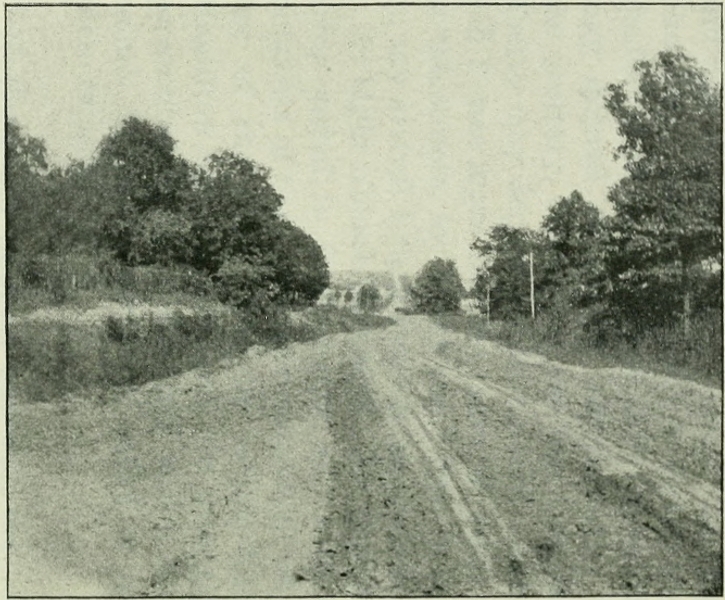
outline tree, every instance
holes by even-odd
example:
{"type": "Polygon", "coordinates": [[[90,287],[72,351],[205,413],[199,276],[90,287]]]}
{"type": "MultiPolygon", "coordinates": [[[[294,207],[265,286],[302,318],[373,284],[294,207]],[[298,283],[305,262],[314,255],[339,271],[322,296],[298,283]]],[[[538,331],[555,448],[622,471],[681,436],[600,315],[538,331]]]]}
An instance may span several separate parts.
{"type": "MultiPolygon", "coordinates": [[[[691,279],[700,262],[710,259],[720,260],[722,243],[722,110],[719,91],[710,84],[704,72],[682,52],[661,51],[655,64],[643,60],[634,66],[639,76],[638,91],[631,96],[622,84],[610,85],[604,103],[617,122],[623,140],[616,157],[624,158],[628,175],[611,190],[609,196],[615,211],[609,232],[608,264],[615,288],[615,296],[628,303],[640,292],[657,288],[662,292],[679,295],[684,329],[688,333],[691,310],[691,279]]],[[[668,320],[675,316],[670,301],[644,310],[658,309],[659,320],[668,320]]],[[[623,307],[634,321],[649,315],[623,307]]]]}
{"type": "Polygon", "coordinates": [[[548,238],[553,253],[546,264],[549,270],[540,271],[548,280],[548,289],[542,290],[546,295],[565,294],[573,305],[585,305],[600,297],[604,282],[603,251],[601,242],[602,226],[598,209],[585,201],[581,193],[575,190],[567,197],[562,197],[549,211],[543,220],[542,227],[548,238]]]}
{"type": "Polygon", "coordinates": [[[349,304],[354,299],[354,295],[352,291],[349,289],[347,289],[344,296],[344,300],[345,304],[349,304]]]}
{"type": "Polygon", "coordinates": [[[330,283],[330,273],[323,251],[317,242],[300,228],[284,220],[280,220],[274,225],[278,236],[270,261],[274,269],[274,280],[279,289],[279,301],[294,306],[309,306],[314,304],[330,283]]]}
{"type": "Polygon", "coordinates": [[[437,257],[426,263],[414,281],[410,293],[413,306],[416,311],[428,313],[438,313],[456,311],[460,309],[460,305],[465,289],[462,283],[454,261],[437,257]]]}
{"type": "Polygon", "coordinates": [[[194,182],[185,213],[191,223],[190,261],[193,266],[212,275],[219,274],[224,296],[240,307],[249,303],[260,304],[261,298],[250,293],[253,286],[260,285],[265,288],[265,301],[296,306],[308,306],[315,303],[330,282],[329,269],[322,249],[314,239],[298,227],[280,218],[278,212],[284,198],[270,184],[270,171],[266,168],[228,150],[209,157],[206,168],[195,173],[194,182]],[[236,285],[242,286],[239,293],[235,295],[229,291],[236,285]]]}
{"type": "MultiPolygon", "coordinates": [[[[183,200],[192,186],[192,167],[185,161],[173,154],[175,142],[165,128],[135,117],[126,118],[121,127],[105,136],[99,145],[94,167],[102,182],[101,189],[104,196],[104,204],[110,208],[105,220],[104,231],[106,241],[119,259],[130,264],[146,264],[157,262],[156,257],[147,254],[148,246],[140,249],[134,246],[137,241],[147,241],[148,236],[141,231],[148,211],[165,211],[166,215],[181,213],[183,200]]],[[[162,262],[167,257],[158,257],[162,262]]]]}
{"type": "MultiPolygon", "coordinates": [[[[478,272],[474,291],[479,307],[483,310],[489,307],[488,298],[490,294],[490,313],[502,318],[508,319],[531,314],[531,286],[532,254],[536,270],[536,282],[539,288],[546,282],[546,276],[552,270],[546,265],[551,262],[548,242],[544,236],[530,229],[511,227],[507,225],[496,225],[491,229],[486,237],[477,239],[470,247],[480,254],[484,261],[484,265],[478,272]]],[[[542,301],[541,295],[537,295],[537,313],[542,301]]]]}
{"type": "Polygon", "coordinates": [[[43,221],[38,219],[38,211],[44,209],[42,205],[45,199],[44,176],[48,168],[45,144],[41,139],[25,134],[17,123],[10,120],[7,124],[6,153],[7,179],[7,217],[6,242],[8,252],[17,252],[23,247],[33,247],[32,239],[36,237],[38,224],[42,226],[43,221]]]}
{"type": "Polygon", "coordinates": [[[563,197],[549,211],[543,220],[542,227],[551,240],[553,249],[561,254],[566,261],[567,266],[575,268],[579,267],[586,261],[586,257],[600,232],[601,228],[599,212],[596,207],[586,202],[580,192],[576,190],[567,197],[563,197]]]}
{"type": "Polygon", "coordinates": [[[128,255],[128,261],[132,264],[158,264],[162,266],[170,266],[174,264],[189,264],[191,255],[191,222],[185,215],[162,209],[148,210],[130,234],[130,249],[128,255]]]}
{"type": "Polygon", "coordinates": [[[97,150],[96,164],[105,168],[108,174],[118,200],[129,201],[142,213],[145,209],[160,207],[174,208],[182,189],[188,184],[185,169],[185,162],[174,155],[175,141],[164,127],[132,116],[124,120],[121,127],[104,137],[97,150]]]}
{"type": "Polygon", "coordinates": [[[361,310],[367,313],[379,310],[382,301],[382,297],[380,291],[374,284],[368,283],[362,285],[358,294],[358,304],[361,310]]]}
{"type": "Polygon", "coordinates": [[[278,238],[272,228],[278,220],[277,211],[281,206],[283,197],[274,190],[269,181],[269,170],[232,152],[226,151],[209,157],[207,169],[200,170],[188,211],[192,222],[193,254],[191,259],[193,266],[208,273],[214,274],[224,262],[235,256],[263,256],[271,252],[278,238]]]}

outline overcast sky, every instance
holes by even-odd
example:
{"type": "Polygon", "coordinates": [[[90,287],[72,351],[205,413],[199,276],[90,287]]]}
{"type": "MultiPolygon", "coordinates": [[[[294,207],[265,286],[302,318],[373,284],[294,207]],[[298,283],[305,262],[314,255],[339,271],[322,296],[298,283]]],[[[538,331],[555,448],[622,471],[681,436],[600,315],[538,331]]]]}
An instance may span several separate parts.
{"type": "Polygon", "coordinates": [[[606,192],[623,174],[611,156],[618,143],[615,124],[602,105],[607,84],[632,79],[632,65],[639,60],[656,58],[657,51],[679,47],[710,72],[712,81],[720,81],[720,6],[535,6],[229,7],[220,8],[16,7],[7,9],[7,113],[33,135],[44,139],[54,163],[90,159],[101,138],[130,114],[167,126],[180,154],[198,163],[215,151],[230,149],[271,168],[274,187],[285,197],[284,214],[320,241],[332,269],[383,269],[412,273],[435,255],[456,260],[465,279],[474,275],[478,260],[468,248],[473,239],[497,223],[537,227],[550,206],[574,189],[606,212],[606,192]]]}

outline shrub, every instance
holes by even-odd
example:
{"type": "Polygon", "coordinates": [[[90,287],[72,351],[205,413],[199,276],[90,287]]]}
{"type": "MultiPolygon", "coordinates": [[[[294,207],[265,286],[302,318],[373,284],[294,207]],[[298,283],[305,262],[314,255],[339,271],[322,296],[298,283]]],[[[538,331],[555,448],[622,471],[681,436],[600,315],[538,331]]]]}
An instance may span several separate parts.
{"type": "Polygon", "coordinates": [[[274,272],[272,268],[240,257],[235,257],[225,262],[213,278],[216,288],[218,297],[221,302],[229,304],[237,308],[242,308],[256,315],[262,315],[271,310],[271,303],[276,291],[272,283],[274,272]]]}
{"type": "Polygon", "coordinates": [[[27,399],[32,402],[47,402],[59,399],[87,384],[89,379],[88,374],[93,371],[92,351],[91,344],[84,343],[86,331],[75,331],[68,324],[56,324],[52,329],[43,325],[33,324],[21,331],[17,331],[15,327],[10,328],[8,344],[8,378],[14,384],[18,383],[24,388],[27,399]]]}

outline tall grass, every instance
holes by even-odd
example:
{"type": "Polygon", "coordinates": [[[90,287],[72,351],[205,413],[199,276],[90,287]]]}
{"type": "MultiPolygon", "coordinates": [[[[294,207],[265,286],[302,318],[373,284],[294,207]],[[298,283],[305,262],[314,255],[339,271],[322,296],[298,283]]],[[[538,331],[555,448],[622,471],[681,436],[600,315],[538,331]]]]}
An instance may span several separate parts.
{"type": "Polygon", "coordinates": [[[149,266],[130,267],[121,264],[106,254],[88,255],[74,253],[60,256],[36,255],[32,256],[10,255],[8,267],[8,304],[11,312],[15,314],[48,306],[95,304],[102,300],[127,302],[135,300],[146,301],[163,296],[175,295],[183,297],[209,298],[214,297],[214,290],[209,278],[189,267],[175,266],[171,267],[149,266]]]}
{"type": "Polygon", "coordinates": [[[557,361],[591,367],[616,367],[637,368],[677,377],[692,379],[708,385],[723,385],[723,357],[722,316],[716,312],[701,314],[692,320],[690,332],[686,337],[681,327],[673,326],[650,329],[633,338],[614,335],[604,337],[583,327],[588,317],[585,313],[555,311],[551,314],[542,314],[533,323],[529,318],[510,321],[494,321],[489,325],[482,316],[440,315],[436,320],[445,327],[477,337],[501,342],[508,347],[536,352],[557,361]]]}
{"type": "Polygon", "coordinates": [[[293,342],[309,341],[330,333],[390,325],[392,320],[373,315],[357,315],[345,310],[315,308],[304,313],[303,318],[293,321],[282,309],[264,317],[252,317],[241,312],[229,314],[185,314],[179,311],[169,320],[160,320],[150,315],[140,318],[126,318],[108,317],[102,326],[22,322],[10,324],[8,344],[8,375],[12,390],[17,391],[23,400],[31,402],[51,402],[85,390],[106,390],[113,387],[138,384],[170,376],[193,368],[213,365],[223,358],[241,355],[254,344],[277,347],[293,342]]]}

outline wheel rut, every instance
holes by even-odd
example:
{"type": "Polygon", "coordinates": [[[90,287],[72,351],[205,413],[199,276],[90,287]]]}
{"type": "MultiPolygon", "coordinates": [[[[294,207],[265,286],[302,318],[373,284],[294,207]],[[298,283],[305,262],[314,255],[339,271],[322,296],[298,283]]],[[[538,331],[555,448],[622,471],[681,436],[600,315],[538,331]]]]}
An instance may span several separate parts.
{"type": "Polygon", "coordinates": [[[444,443],[426,411],[414,394],[396,384],[396,372],[380,355],[363,351],[361,365],[364,375],[382,408],[388,416],[391,429],[396,432],[410,452],[412,459],[422,466],[427,478],[440,492],[448,511],[453,515],[462,534],[480,562],[491,595],[555,594],[561,589],[554,581],[539,569],[530,550],[513,536],[506,521],[491,498],[485,494],[481,485],[464,464],[444,443]]]}
{"type": "Polygon", "coordinates": [[[499,398],[522,419],[534,423],[566,441],[585,455],[596,465],[597,472],[604,478],[618,477],[646,479],[657,494],[670,505],[679,507],[696,516],[701,523],[714,532],[720,531],[722,510],[719,490],[709,483],[688,475],[674,471],[626,449],[619,447],[592,431],[582,422],[552,410],[543,404],[489,381],[483,381],[471,374],[437,360],[419,356],[417,362],[433,367],[441,377],[471,393],[499,398]]]}

